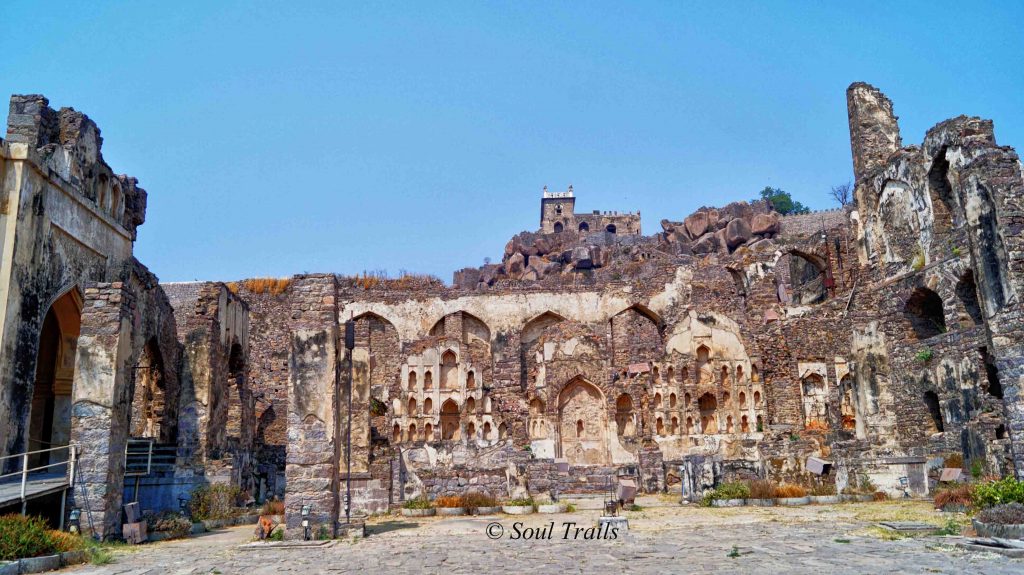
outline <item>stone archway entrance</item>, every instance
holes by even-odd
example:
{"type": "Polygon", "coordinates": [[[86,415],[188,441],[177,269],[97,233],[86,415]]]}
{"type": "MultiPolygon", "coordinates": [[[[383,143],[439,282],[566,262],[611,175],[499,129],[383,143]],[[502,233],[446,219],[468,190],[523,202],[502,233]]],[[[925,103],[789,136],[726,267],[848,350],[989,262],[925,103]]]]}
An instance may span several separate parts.
{"type": "MultiPolygon", "coordinates": [[[[45,316],[40,334],[32,401],[28,424],[27,451],[36,451],[69,444],[71,424],[71,399],[77,341],[80,332],[82,303],[77,291],[73,289],[53,302],[45,316]]],[[[30,463],[34,466],[50,463],[51,459],[63,460],[67,457],[64,451],[32,455],[30,463]]]]}
{"type": "Polygon", "coordinates": [[[608,419],[605,398],[598,388],[582,378],[577,378],[568,383],[562,390],[558,397],[559,437],[559,455],[573,465],[600,465],[609,463],[608,438],[608,419]]]}

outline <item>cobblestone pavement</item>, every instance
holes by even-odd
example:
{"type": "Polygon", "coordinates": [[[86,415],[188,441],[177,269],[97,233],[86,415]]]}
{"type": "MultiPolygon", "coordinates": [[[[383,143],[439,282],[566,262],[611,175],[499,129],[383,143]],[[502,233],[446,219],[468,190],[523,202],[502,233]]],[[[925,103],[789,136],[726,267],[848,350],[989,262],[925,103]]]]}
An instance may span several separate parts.
{"type": "Polygon", "coordinates": [[[80,574],[177,574],[368,573],[625,573],[813,573],[817,574],[876,573],[1024,573],[1024,561],[987,553],[970,553],[954,547],[955,538],[931,536],[887,540],[874,523],[883,520],[923,520],[942,525],[946,519],[923,503],[880,503],[779,508],[702,509],[653,501],[642,511],[628,513],[631,535],[613,540],[586,540],[587,531],[565,539],[566,522],[589,528],[600,513],[594,509],[558,515],[507,516],[413,520],[391,517],[374,520],[367,539],[354,543],[339,541],[326,548],[242,550],[239,546],[252,539],[252,527],[238,527],[180,541],[153,544],[117,551],[112,565],[74,567],[64,572],[80,574]],[[515,532],[531,527],[539,529],[552,526],[551,535],[541,540],[511,540],[515,532]],[[505,533],[497,540],[487,538],[487,525],[492,522],[500,523],[505,533]]]}

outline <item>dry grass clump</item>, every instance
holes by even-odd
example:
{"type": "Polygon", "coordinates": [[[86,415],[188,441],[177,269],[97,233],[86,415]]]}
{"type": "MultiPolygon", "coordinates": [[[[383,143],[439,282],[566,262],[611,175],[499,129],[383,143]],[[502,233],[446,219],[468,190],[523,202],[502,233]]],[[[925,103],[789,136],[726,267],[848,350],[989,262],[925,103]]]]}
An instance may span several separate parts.
{"type": "Polygon", "coordinates": [[[494,507],[498,505],[496,498],[488,494],[479,492],[470,492],[462,497],[463,506],[472,508],[487,507],[494,507]]]}
{"type": "Polygon", "coordinates": [[[466,506],[461,496],[442,496],[435,499],[433,503],[435,508],[460,508],[466,506]]]}
{"type": "Polygon", "coordinates": [[[775,497],[775,492],[777,485],[773,482],[769,480],[755,480],[749,482],[749,497],[753,499],[771,499],[775,497]]]}
{"type": "Polygon", "coordinates": [[[974,497],[974,487],[969,484],[954,484],[946,488],[942,488],[937,491],[934,497],[934,503],[936,508],[943,508],[949,505],[960,505],[966,508],[972,505],[974,497]]]}
{"type": "Polygon", "coordinates": [[[948,455],[944,459],[944,468],[964,469],[964,460],[962,454],[957,453],[953,453],[948,455]]]}
{"type": "Polygon", "coordinates": [[[807,489],[798,485],[786,483],[783,483],[775,487],[774,494],[776,498],[797,498],[807,496],[807,489]]]}
{"type": "Polygon", "coordinates": [[[240,281],[241,286],[252,293],[278,295],[282,294],[288,289],[292,282],[292,278],[253,278],[240,281]]]}
{"type": "Polygon", "coordinates": [[[344,286],[363,289],[363,290],[380,289],[411,290],[444,287],[444,282],[435,276],[427,274],[420,274],[401,271],[399,277],[394,279],[389,278],[386,270],[378,270],[374,271],[365,271],[354,276],[336,276],[339,282],[344,286]]]}
{"type": "Polygon", "coordinates": [[[263,505],[261,511],[261,515],[283,515],[285,512],[285,508],[284,501],[275,499],[268,499],[263,505]]]}
{"type": "Polygon", "coordinates": [[[816,496],[830,496],[838,494],[834,483],[821,482],[811,487],[810,494],[816,496]]]}

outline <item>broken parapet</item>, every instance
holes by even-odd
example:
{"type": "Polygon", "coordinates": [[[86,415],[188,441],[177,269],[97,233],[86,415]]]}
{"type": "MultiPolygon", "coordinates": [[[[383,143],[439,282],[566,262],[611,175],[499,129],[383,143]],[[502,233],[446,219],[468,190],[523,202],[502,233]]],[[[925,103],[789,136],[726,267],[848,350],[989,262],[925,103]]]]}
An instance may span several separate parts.
{"type": "Polygon", "coordinates": [[[894,114],[892,101],[876,88],[863,82],[857,82],[850,85],[847,91],[847,98],[851,144],[853,158],[855,179],[858,181],[884,166],[885,162],[890,155],[900,149],[902,145],[898,123],[898,117],[894,114]]]}
{"type": "Polygon", "coordinates": [[[13,95],[10,100],[6,140],[9,145],[26,147],[34,156],[37,163],[47,171],[119,224],[135,239],[137,227],[145,222],[147,195],[134,177],[114,174],[102,156],[102,138],[98,126],[86,115],[71,108],[63,108],[58,111],[50,107],[48,99],[41,95],[13,95]]]}

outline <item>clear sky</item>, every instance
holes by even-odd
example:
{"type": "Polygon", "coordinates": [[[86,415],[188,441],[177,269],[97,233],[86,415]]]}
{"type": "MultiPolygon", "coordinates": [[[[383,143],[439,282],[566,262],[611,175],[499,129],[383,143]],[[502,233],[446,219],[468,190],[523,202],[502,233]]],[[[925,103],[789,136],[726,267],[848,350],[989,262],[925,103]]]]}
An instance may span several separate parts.
{"type": "Polygon", "coordinates": [[[135,176],[149,193],[148,221],[140,228],[135,255],[165,281],[379,270],[434,273],[449,282],[453,270],[500,257],[506,240],[520,230],[538,228],[540,189],[575,187],[578,210],[642,210],[645,234],[659,231],[661,218],[680,220],[698,207],[751,198],[766,185],[781,187],[814,209],[830,208],[829,187],[852,179],[844,89],[853,81],[871,82],[894,100],[905,144],[919,143],[929,126],[961,113],[994,119],[999,143],[1024,147],[1024,2],[930,2],[589,2],[345,3],[261,2],[3,2],[0,8],[0,93],[44,93],[55,107],[70,106],[88,113],[103,129],[105,158],[115,171],[135,176]]]}

